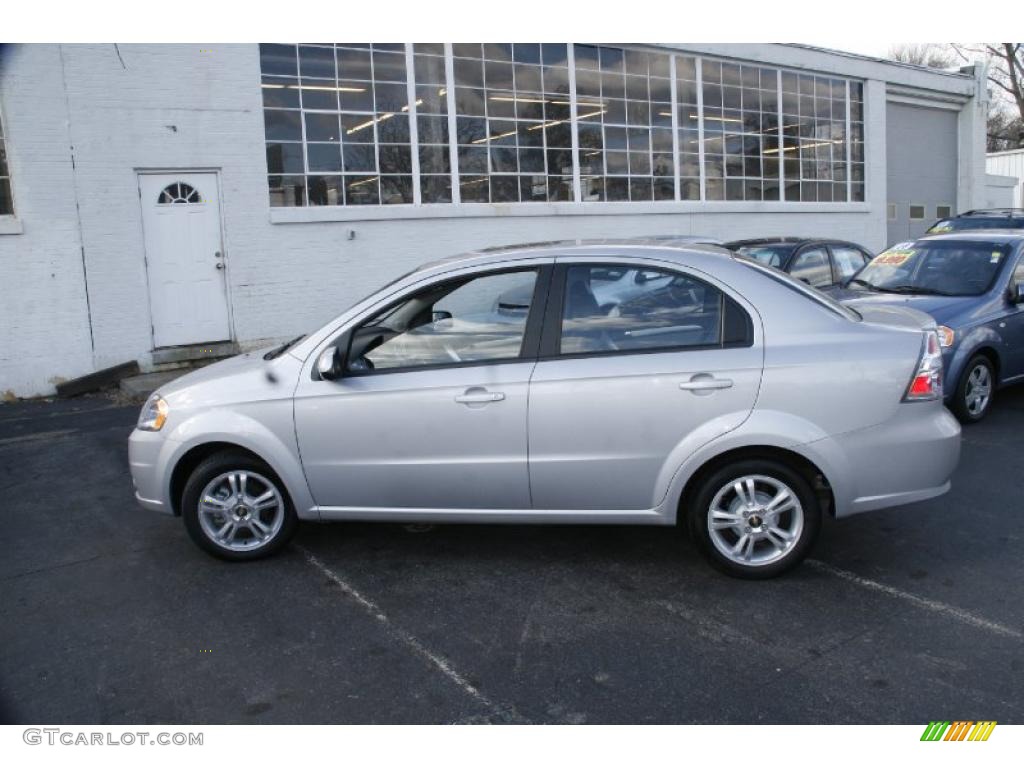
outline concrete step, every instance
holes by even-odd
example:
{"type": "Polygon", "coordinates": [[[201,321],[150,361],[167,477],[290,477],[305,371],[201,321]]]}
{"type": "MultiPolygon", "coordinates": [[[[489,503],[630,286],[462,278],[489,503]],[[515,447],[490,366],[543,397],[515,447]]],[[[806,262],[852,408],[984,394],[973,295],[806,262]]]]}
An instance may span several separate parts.
{"type": "Polygon", "coordinates": [[[119,386],[121,393],[132,399],[145,400],[153,392],[163,385],[189,372],[190,368],[179,368],[171,370],[159,371],[129,377],[121,380],[119,386]]]}
{"type": "Polygon", "coordinates": [[[237,355],[240,351],[238,345],[234,342],[220,342],[216,343],[159,348],[152,352],[152,361],[155,366],[169,364],[208,360],[209,361],[237,355]]]}

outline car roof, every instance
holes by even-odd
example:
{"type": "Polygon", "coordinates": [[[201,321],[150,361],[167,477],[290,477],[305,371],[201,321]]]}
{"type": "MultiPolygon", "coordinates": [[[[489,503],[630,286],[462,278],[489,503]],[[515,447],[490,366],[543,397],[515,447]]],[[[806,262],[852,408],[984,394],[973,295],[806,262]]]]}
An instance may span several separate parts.
{"type": "Polygon", "coordinates": [[[735,255],[723,246],[711,243],[707,239],[690,236],[653,236],[649,237],[563,240],[538,242],[485,248],[426,263],[409,275],[417,275],[510,260],[534,257],[585,255],[590,254],[625,258],[651,256],[653,251],[659,251],[658,256],[671,261],[685,261],[684,255],[692,256],[698,254],[716,258],[731,257],[735,255]]]}
{"type": "Polygon", "coordinates": [[[994,208],[990,209],[975,209],[964,212],[948,218],[970,218],[974,217],[985,218],[989,217],[996,218],[1024,218],[1024,209],[1018,208],[994,208]]]}
{"type": "Polygon", "coordinates": [[[853,242],[837,238],[823,237],[778,236],[774,237],[752,238],[726,242],[725,247],[732,249],[743,247],[765,245],[763,246],[778,245],[797,245],[811,243],[821,243],[851,245],[860,248],[864,247],[853,242]]]}
{"type": "Polygon", "coordinates": [[[1024,232],[1018,229],[1005,229],[994,228],[990,229],[974,229],[925,235],[916,240],[939,241],[949,240],[956,241],[968,240],[972,241],[999,242],[1010,244],[1016,244],[1024,241],[1024,232]]]}

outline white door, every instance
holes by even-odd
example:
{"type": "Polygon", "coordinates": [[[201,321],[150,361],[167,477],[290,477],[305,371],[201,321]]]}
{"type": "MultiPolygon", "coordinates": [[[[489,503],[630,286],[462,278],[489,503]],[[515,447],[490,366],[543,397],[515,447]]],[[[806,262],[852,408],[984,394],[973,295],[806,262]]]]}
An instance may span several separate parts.
{"type": "Polygon", "coordinates": [[[213,173],[182,173],[169,174],[139,174],[139,185],[142,208],[154,341],[156,348],[227,340],[231,337],[225,285],[225,267],[222,248],[217,176],[213,173]]]}

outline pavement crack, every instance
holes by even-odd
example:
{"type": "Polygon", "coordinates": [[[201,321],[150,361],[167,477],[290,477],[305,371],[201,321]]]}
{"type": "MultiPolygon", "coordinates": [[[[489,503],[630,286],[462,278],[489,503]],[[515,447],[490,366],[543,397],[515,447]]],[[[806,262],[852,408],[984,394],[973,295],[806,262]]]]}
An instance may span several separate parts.
{"type": "Polygon", "coordinates": [[[343,577],[324,563],[305,547],[296,545],[308,563],[340,589],[342,593],[356,603],[373,618],[378,621],[393,638],[439,671],[466,694],[486,709],[500,722],[524,724],[530,722],[516,712],[513,706],[497,703],[490,699],[452,666],[451,662],[439,654],[431,650],[421,641],[411,633],[395,624],[376,603],[362,594],[343,577]]]}

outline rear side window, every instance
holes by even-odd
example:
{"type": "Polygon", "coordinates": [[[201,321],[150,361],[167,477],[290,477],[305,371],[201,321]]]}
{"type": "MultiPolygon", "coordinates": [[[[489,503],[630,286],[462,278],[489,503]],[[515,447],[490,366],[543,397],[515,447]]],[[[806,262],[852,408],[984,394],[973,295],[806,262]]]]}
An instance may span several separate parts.
{"type": "Polygon", "coordinates": [[[831,285],[833,281],[827,253],[824,248],[815,246],[802,251],[797,255],[788,271],[794,277],[814,287],[825,287],[831,285]]]}
{"type": "Polygon", "coordinates": [[[713,285],[685,274],[645,268],[640,274],[642,279],[609,288],[608,284],[600,279],[608,270],[608,266],[570,266],[566,271],[558,352],[564,355],[750,345],[753,334],[752,322],[743,308],[713,285]]]}
{"type": "Polygon", "coordinates": [[[841,279],[845,280],[852,276],[866,265],[869,260],[868,255],[853,246],[832,245],[831,248],[837,270],[841,279]]]}

